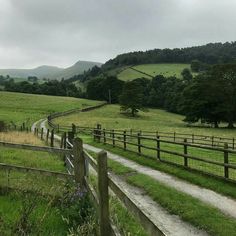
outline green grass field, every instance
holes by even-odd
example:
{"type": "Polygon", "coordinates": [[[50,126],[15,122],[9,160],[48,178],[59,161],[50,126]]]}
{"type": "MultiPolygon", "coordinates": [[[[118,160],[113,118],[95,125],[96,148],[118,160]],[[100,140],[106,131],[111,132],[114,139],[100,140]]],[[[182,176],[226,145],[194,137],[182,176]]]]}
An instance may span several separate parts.
{"type": "Polygon", "coordinates": [[[68,116],[55,119],[54,122],[63,125],[70,125],[73,123],[79,126],[88,126],[95,127],[97,123],[101,124],[102,128],[111,129],[130,129],[150,131],[156,131],[184,133],[190,134],[209,135],[209,136],[213,135],[223,137],[236,137],[236,130],[232,130],[225,128],[221,128],[217,129],[213,128],[187,126],[187,124],[183,121],[184,117],[180,115],[172,113],[159,109],[150,109],[146,112],[140,112],[138,117],[131,117],[120,113],[120,105],[108,105],[101,108],[88,112],[72,114],[68,116]]]}
{"type": "MultiPolygon", "coordinates": [[[[115,105],[109,105],[90,112],[73,114],[69,116],[56,119],[55,122],[64,125],[70,125],[73,123],[79,126],[87,126],[94,127],[98,123],[102,124],[102,128],[111,129],[125,129],[129,130],[130,128],[138,130],[156,131],[175,132],[179,133],[212,135],[222,137],[235,137],[235,130],[231,130],[222,128],[217,129],[211,128],[207,128],[187,127],[183,120],[182,116],[166,112],[162,110],[155,109],[151,109],[147,112],[141,112],[139,117],[135,118],[129,117],[119,112],[119,106],[115,105]]],[[[188,154],[197,157],[210,161],[213,160],[223,164],[223,152],[194,148],[188,147],[188,154]]],[[[206,171],[219,176],[224,176],[224,168],[221,166],[214,165],[197,160],[193,160],[189,159],[187,164],[191,167],[202,171],[206,171]]],[[[157,144],[155,140],[152,141],[148,140],[142,140],[141,144],[155,150],[153,150],[142,148],[142,153],[150,157],[155,159],[157,156],[156,146],[157,144]]],[[[178,164],[183,165],[184,161],[183,157],[165,153],[161,153],[161,159],[167,161],[178,164]]],[[[169,151],[174,151],[183,154],[183,145],[170,144],[161,142],[161,149],[169,151]]],[[[229,163],[236,165],[236,154],[229,154],[229,163]]],[[[139,152],[137,146],[127,144],[127,149],[135,152],[139,152]]],[[[230,178],[236,180],[236,172],[234,169],[230,169],[230,178]]],[[[127,141],[137,144],[137,138],[128,139],[127,141]]],[[[116,145],[123,148],[123,143],[117,141],[116,145]]],[[[107,143],[113,143],[109,138],[109,134],[107,134],[107,143]]],[[[119,139],[123,140],[122,135],[115,135],[119,139]]]]}
{"type": "Polygon", "coordinates": [[[142,77],[150,79],[151,78],[150,76],[162,75],[166,77],[175,76],[178,78],[182,78],[181,73],[185,68],[191,69],[189,64],[145,64],[143,65],[134,66],[133,68],[145,73],[149,75],[142,74],[137,71],[136,71],[131,68],[128,68],[124,70],[118,74],[118,78],[125,81],[137,79],[135,78],[142,78],[142,77]]]}
{"type": "MultiPolygon", "coordinates": [[[[52,206],[50,202],[57,196],[58,198],[62,193],[67,181],[50,176],[43,176],[30,172],[7,171],[1,168],[0,175],[0,203],[1,207],[0,212],[0,220],[1,218],[0,231],[0,235],[11,235],[20,226],[23,214],[23,210],[33,204],[33,207],[27,222],[31,234],[36,236],[38,232],[44,235],[65,235],[67,230],[66,224],[62,219],[61,215],[57,206],[52,206]],[[51,197],[43,197],[44,194],[51,194],[51,197]],[[36,195],[28,193],[28,191],[36,192],[36,195]]],[[[61,157],[57,155],[41,152],[31,151],[2,147],[0,150],[0,162],[7,164],[56,171],[65,172],[65,168],[61,157]]],[[[6,133],[0,133],[0,140],[2,141],[15,142],[42,146],[44,143],[31,134],[20,132],[8,132],[6,133]]]]}
{"type": "Polygon", "coordinates": [[[2,120],[9,123],[11,121],[17,124],[21,124],[25,121],[29,125],[41,118],[43,118],[54,112],[65,111],[70,109],[90,106],[98,104],[98,102],[84,99],[80,99],[68,97],[51,96],[41,95],[26,94],[20,93],[4,92],[0,91],[0,120],[2,120]]]}

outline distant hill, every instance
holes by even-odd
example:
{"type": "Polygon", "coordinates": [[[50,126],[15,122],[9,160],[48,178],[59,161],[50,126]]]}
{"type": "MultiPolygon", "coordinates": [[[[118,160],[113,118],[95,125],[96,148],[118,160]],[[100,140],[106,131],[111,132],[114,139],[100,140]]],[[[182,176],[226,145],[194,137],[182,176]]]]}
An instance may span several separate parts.
{"type": "Polygon", "coordinates": [[[66,68],[58,73],[54,74],[54,79],[60,79],[62,78],[67,79],[74,76],[75,75],[82,74],[83,72],[88,70],[95,66],[95,65],[99,67],[103,64],[102,63],[86,61],[78,61],[78,62],[73,65],[73,66],[66,68]]]}
{"type": "Polygon", "coordinates": [[[6,76],[7,75],[14,78],[26,78],[29,76],[36,76],[40,79],[44,78],[53,79],[60,79],[62,78],[67,79],[75,75],[81,74],[82,73],[90,69],[96,65],[101,67],[102,63],[85,61],[78,61],[78,62],[73,65],[73,66],[66,68],[59,68],[59,67],[43,65],[33,69],[0,69],[0,75],[6,76]]]}

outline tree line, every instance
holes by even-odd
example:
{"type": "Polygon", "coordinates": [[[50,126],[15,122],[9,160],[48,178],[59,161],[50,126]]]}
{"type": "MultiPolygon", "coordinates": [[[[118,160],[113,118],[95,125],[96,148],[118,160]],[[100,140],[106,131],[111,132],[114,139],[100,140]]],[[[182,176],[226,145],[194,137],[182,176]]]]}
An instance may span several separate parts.
{"type": "Polygon", "coordinates": [[[180,114],[185,115],[185,122],[194,123],[198,122],[212,124],[216,127],[222,122],[227,123],[229,128],[232,128],[234,123],[236,122],[236,64],[223,64],[213,66],[205,72],[200,73],[195,77],[193,77],[189,69],[184,69],[182,73],[183,79],[181,79],[174,77],[164,77],[163,75],[159,75],[150,80],[145,78],[141,78],[126,82],[120,81],[115,76],[102,77],[91,80],[88,82],[87,91],[87,97],[91,99],[104,100],[108,100],[108,96],[110,91],[113,103],[120,103],[122,110],[129,111],[134,116],[140,110],[146,107],[150,107],[164,109],[168,111],[180,114]]]}
{"type": "Polygon", "coordinates": [[[59,80],[54,80],[45,82],[41,84],[37,83],[38,82],[31,83],[27,81],[17,82],[14,81],[14,79],[8,79],[8,80],[0,78],[0,85],[4,86],[4,90],[6,91],[15,92],[27,93],[36,94],[41,94],[59,96],[81,97],[83,96],[83,95],[80,89],[75,86],[75,84],[68,82],[65,80],[57,81],[59,80]]]}
{"type": "Polygon", "coordinates": [[[186,48],[164,49],[157,49],[145,51],[132,52],[119,55],[115,58],[108,61],[101,68],[105,70],[108,69],[112,69],[118,67],[130,65],[144,64],[157,63],[190,63],[194,60],[197,60],[203,63],[203,67],[209,64],[216,64],[229,63],[236,62],[236,42],[226,43],[212,43],[202,46],[190,47],[186,48]]]}

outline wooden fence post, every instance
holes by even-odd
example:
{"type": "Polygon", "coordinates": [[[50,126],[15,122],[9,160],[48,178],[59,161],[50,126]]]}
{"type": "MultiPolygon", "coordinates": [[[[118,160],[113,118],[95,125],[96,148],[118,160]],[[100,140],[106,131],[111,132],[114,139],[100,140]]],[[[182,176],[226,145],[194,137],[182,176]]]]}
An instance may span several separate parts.
{"type": "Polygon", "coordinates": [[[96,129],[95,127],[93,130],[93,134],[94,142],[96,139],[96,132],[97,134],[96,129]]]}
{"type": "Polygon", "coordinates": [[[235,147],[235,139],[233,137],[232,142],[232,149],[236,148],[235,147]]]}
{"type": "Polygon", "coordinates": [[[74,133],[70,131],[68,133],[68,140],[71,144],[73,141],[74,137],[74,133]]]}
{"type": "MultiPolygon", "coordinates": [[[[224,145],[224,164],[228,164],[229,163],[228,160],[228,145],[226,142],[224,145]]],[[[224,166],[224,176],[225,178],[229,178],[229,170],[228,166],[224,166]]]]}
{"type": "Polygon", "coordinates": [[[38,138],[39,131],[38,133],[38,128],[36,128],[36,134],[38,138]]]}
{"type": "Polygon", "coordinates": [[[48,128],[47,130],[46,139],[47,144],[48,143],[49,135],[50,132],[48,128]]]}
{"type": "Polygon", "coordinates": [[[61,137],[60,148],[62,149],[64,145],[64,132],[63,135],[61,137]]]}
{"type": "Polygon", "coordinates": [[[112,131],[112,144],[114,148],[115,146],[115,137],[114,128],[112,131]]]}
{"type": "Polygon", "coordinates": [[[65,150],[66,148],[67,142],[66,137],[67,139],[67,135],[65,131],[63,136],[64,136],[63,142],[64,140],[63,146],[65,150]]]}
{"type": "Polygon", "coordinates": [[[211,137],[212,141],[212,148],[214,145],[214,136],[211,137]]]}
{"type": "Polygon", "coordinates": [[[34,129],[34,135],[36,135],[36,126],[34,129]]]}
{"type": "Polygon", "coordinates": [[[41,130],[41,136],[40,134],[41,138],[40,136],[41,140],[43,140],[43,133],[44,129],[42,127],[41,130]]]}
{"type": "Polygon", "coordinates": [[[192,134],[192,143],[194,143],[194,134],[192,134]]]}
{"type": "Polygon", "coordinates": [[[138,152],[140,156],[141,154],[141,136],[140,131],[137,136],[138,146],[138,152]]]}
{"type": "Polygon", "coordinates": [[[25,122],[23,122],[22,126],[22,130],[25,131],[25,122]]]}
{"type": "Polygon", "coordinates": [[[103,143],[106,144],[106,131],[107,130],[103,129],[103,143]]]}
{"type": "MultiPolygon", "coordinates": [[[[187,140],[185,137],[184,142],[184,154],[187,155],[188,154],[187,151],[187,140]]],[[[184,166],[187,167],[188,165],[188,158],[186,157],[184,157],[184,166]]]]}
{"type": "Polygon", "coordinates": [[[83,151],[83,143],[82,139],[78,138],[75,138],[73,141],[73,145],[74,163],[74,169],[75,179],[76,183],[78,183],[81,190],[85,189],[85,159],[83,151]]]}
{"type": "Polygon", "coordinates": [[[174,132],[174,138],[173,136],[174,139],[174,143],[176,139],[176,132],[174,132]]]}
{"type": "Polygon", "coordinates": [[[98,155],[97,163],[98,165],[98,188],[99,208],[99,227],[100,235],[102,236],[111,235],[110,223],[109,214],[109,202],[108,187],[108,183],[107,164],[107,153],[103,151],[101,151],[98,155]]]}
{"type": "Polygon", "coordinates": [[[75,135],[76,133],[76,125],[72,123],[72,131],[75,135]]]}
{"type": "Polygon", "coordinates": [[[160,155],[160,137],[157,135],[156,139],[157,137],[157,159],[160,161],[161,160],[160,155]]]}
{"type": "Polygon", "coordinates": [[[101,125],[99,124],[97,124],[97,129],[96,136],[99,143],[101,139],[101,125]]]}
{"type": "Polygon", "coordinates": [[[123,135],[124,149],[125,151],[126,149],[126,145],[127,147],[126,142],[126,130],[124,130],[123,135]]]}
{"type": "Polygon", "coordinates": [[[53,130],[52,128],[51,133],[50,146],[53,147],[54,147],[54,128],[53,130]]]}

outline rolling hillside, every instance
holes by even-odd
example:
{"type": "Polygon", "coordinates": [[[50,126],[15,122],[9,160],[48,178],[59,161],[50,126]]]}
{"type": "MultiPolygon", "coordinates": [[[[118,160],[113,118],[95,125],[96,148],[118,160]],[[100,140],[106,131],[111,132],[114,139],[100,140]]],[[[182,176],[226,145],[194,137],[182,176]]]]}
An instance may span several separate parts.
{"type": "Polygon", "coordinates": [[[95,65],[100,67],[103,64],[101,63],[96,62],[82,61],[78,61],[78,62],[73,65],[73,66],[66,68],[65,69],[60,71],[52,76],[52,78],[56,79],[60,79],[62,78],[67,79],[75,75],[82,74],[83,72],[88,70],[95,66],[95,65]]]}
{"type": "Polygon", "coordinates": [[[29,76],[36,76],[41,79],[43,78],[54,79],[60,79],[62,78],[67,79],[75,75],[76,75],[80,74],[96,65],[101,66],[102,64],[97,62],[81,61],[76,62],[73,66],[66,68],[59,68],[59,67],[43,65],[33,69],[0,69],[0,75],[6,76],[9,75],[10,77],[17,78],[26,78],[29,76]]]}
{"type": "Polygon", "coordinates": [[[189,68],[190,70],[190,65],[188,64],[165,64],[159,63],[161,64],[144,64],[126,68],[117,75],[120,80],[122,80],[126,81],[131,80],[142,77],[145,78],[150,79],[155,76],[158,75],[162,75],[167,77],[171,76],[175,76],[178,78],[182,78],[181,73],[184,68],[189,68]]]}

